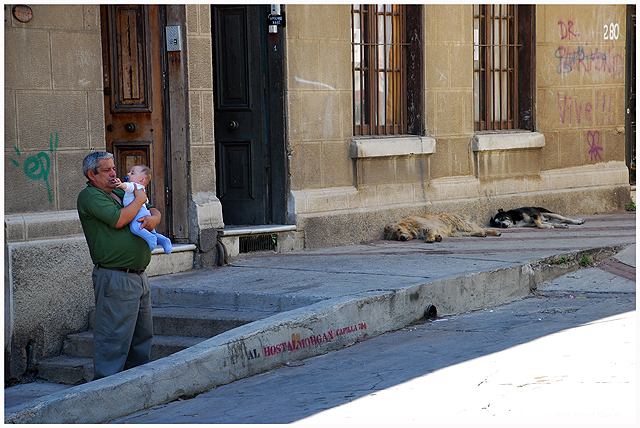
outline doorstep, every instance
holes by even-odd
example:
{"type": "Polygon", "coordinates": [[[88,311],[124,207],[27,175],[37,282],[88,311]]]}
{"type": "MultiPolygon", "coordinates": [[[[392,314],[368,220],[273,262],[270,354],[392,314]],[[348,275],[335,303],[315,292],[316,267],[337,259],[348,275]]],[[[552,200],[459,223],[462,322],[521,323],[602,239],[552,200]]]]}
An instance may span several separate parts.
{"type": "Polygon", "coordinates": [[[304,249],[304,233],[297,230],[297,225],[256,225],[254,226],[234,226],[216,229],[220,242],[224,245],[229,259],[237,257],[241,254],[246,253],[273,251],[277,253],[281,253],[304,249]]]}
{"type": "Polygon", "coordinates": [[[193,269],[196,246],[193,244],[174,244],[172,254],[165,254],[161,246],[158,245],[152,252],[152,257],[147,269],[147,274],[149,277],[169,274],[187,271],[193,269]]]}

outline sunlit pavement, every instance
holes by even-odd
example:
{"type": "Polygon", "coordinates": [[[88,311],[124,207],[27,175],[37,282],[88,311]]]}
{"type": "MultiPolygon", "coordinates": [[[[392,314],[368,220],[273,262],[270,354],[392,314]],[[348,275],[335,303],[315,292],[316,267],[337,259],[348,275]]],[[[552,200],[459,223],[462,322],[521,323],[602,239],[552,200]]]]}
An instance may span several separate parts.
{"type": "Polygon", "coordinates": [[[439,370],[387,389],[373,393],[349,403],[327,410],[304,419],[300,423],[323,424],[346,423],[383,424],[438,423],[529,423],[533,424],[552,423],[636,423],[636,315],[633,311],[598,320],[537,339],[527,343],[439,370]]]}

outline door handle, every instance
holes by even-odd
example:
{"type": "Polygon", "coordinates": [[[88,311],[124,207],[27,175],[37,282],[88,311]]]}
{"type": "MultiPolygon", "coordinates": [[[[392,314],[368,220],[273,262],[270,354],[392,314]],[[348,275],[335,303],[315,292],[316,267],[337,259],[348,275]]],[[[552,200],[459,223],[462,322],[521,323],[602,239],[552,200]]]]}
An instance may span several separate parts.
{"type": "Polygon", "coordinates": [[[137,130],[137,125],[134,123],[130,122],[126,124],[125,124],[124,128],[126,132],[133,133],[135,133],[137,130]]]}
{"type": "Polygon", "coordinates": [[[229,129],[232,130],[238,129],[239,125],[239,123],[234,120],[231,120],[228,125],[229,129]]]}

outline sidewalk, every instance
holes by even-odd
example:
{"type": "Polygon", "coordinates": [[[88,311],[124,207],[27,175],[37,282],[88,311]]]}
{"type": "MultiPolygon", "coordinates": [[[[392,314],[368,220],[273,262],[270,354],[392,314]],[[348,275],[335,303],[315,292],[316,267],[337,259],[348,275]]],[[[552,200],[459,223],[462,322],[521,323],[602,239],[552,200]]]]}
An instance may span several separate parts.
{"type": "MultiPolygon", "coordinates": [[[[153,407],[110,422],[121,424],[304,424],[319,426],[368,425],[395,427],[406,424],[426,426],[449,426],[453,424],[587,424],[603,426],[636,422],[636,305],[635,282],[604,270],[599,266],[579,270],[542,284],[532,296],[504,304],[462,314],[421,321],[341,350],[288,365],[216,388],[195,397],[153,407]],[[598,292],[593,292],[593,284],[598,284],[598,292]]],[[[617,255],[623,259],[628,249],[617,255]]]]}
{"type": "Polygon", "coordinates": [[[423,316],[426,307],[434,304],[440,317],[496,305],[526,296],[539,285],[578,269],[582,260],[604,260],[607,269],[617,270],[635,280],[635,258],[635,211],[586,217],[585,225],[553,230],[520,229],[504,230],[501,237],[445,239],[442,243],[376,241],[369,244],[290,253],[257,255],[233,262],[230,266],[152,278],[153,303],[177,295],[190,295],[201,304],[234,309],[278,310],[283,312],[222,334],[171,356],[113,376],[24,401],[17,386],[5,390],[5,422],[62,423],[97,423],[110,421],[156,405],[195,395],[221,385],[293,362],[339,349],[359,341],[401,328],[423,316]],[[608,258],[620,252],[620,264],[608,258]]]}

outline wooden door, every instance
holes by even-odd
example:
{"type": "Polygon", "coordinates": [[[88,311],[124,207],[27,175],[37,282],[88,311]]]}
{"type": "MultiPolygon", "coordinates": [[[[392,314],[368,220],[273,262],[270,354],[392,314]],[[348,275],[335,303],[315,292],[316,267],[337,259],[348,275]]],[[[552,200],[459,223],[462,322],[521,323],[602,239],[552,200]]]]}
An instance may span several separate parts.
{"type": "Polygon", "coordinates": [[[268,142],[265,128],[266,112],[263,82],[264,78],[262,12],[260,6],[214,6],[212,12],[214,77],[216,161],[217,194],[222,204],[224,223],[228,225],[250,225],[269,223],[267,180],[268,154],[268,142]]]}
{"type": "Polygon", "coordinates": [[[161,18],[158,6],[139,5],[117,5],[101,6],[102,41],[103,47],[103,72],[106,134],[106,150],[114,154],[118,176],[122,179],[133,165],[144,164],[151,168],[153,177],[147,191],[150,202],[163,213],[162,221],[157,228],[158,232],[167,234],[167,225],[171,224],[167,219],[164,147],[163,93],[162,77],[165,69],[164,65],[161,18]]]}

